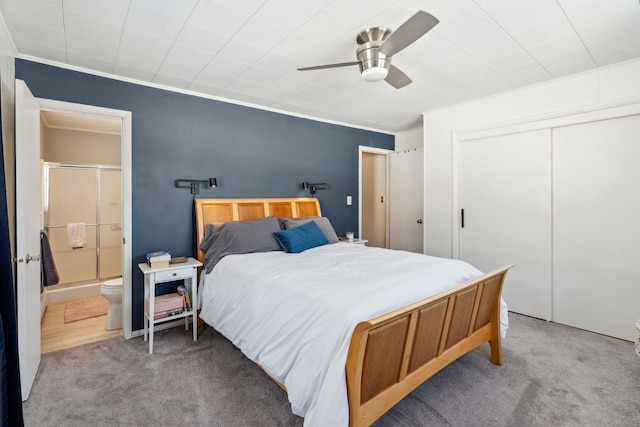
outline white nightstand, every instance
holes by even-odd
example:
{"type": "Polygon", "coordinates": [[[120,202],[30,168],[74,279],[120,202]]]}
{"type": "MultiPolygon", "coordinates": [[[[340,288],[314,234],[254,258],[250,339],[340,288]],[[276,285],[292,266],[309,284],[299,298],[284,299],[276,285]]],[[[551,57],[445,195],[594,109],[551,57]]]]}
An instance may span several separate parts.
{"type": "Polygon", "coordinates": [[[350,243],[359,244],[363,245],[369,241],[365,239],[352,238],[354,239],[348,239],[345,237],[340,237],[338,241],[350,243]]]}
{"type": "Polygon", "coordinates": [[[145,307],[144,320],[144,340],[147,341],[147,332],[149,335],[149,353],[153,354],[154,325],[162,322],[184,318],[185,320],[185,330],[189,329],[189,316],[193,321],[193,340],[197,341],[197,321],[196,317],[197,309],[197,268],[203,264],[194,258],[188,258],[187,262],[172,264],[164,268],[152,268],[146,263],[137,264],[144,275],[144,299],[146,308],[146,301],[149,300],[149,305],[148,312],[145,307]],[[191,296],[192,307],[192,311],[185,311],[179,314],[155,320],[153,315],[155,300],[155,284],[160,283],[169,282],[179,280],[183,280],[191,296]]]}

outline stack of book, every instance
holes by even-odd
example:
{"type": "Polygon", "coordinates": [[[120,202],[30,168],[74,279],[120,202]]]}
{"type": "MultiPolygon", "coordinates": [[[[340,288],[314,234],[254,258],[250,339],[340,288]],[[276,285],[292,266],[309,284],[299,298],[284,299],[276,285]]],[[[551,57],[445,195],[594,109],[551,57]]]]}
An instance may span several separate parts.
{"type": "MultiPolygon", "coordinates": [[[[182,313],[184,311],[183,302],[183,296],[177,293],[172,293],[164,295],[156,296],[154,300],[154,320],[156,320],[182,313]]],[[[146,312],[150,313],[149,300],[146,300],[146,312]]]]}
{"type": "Polygon", "coordinates": [[[161,250],[163,251],[157,251],[146,254],[147,264],[152,268],[164,268],[168,267],[171,259],[171,254],[167,251],[161,250]]]}
{"type": "Polygon", "coordinates": [[[181,285],[177,287],[177,293],[181,295],[183,298],[183,308],[187,311],[192,311],[190,297],[187,288],[183,285],[181,285]]]}

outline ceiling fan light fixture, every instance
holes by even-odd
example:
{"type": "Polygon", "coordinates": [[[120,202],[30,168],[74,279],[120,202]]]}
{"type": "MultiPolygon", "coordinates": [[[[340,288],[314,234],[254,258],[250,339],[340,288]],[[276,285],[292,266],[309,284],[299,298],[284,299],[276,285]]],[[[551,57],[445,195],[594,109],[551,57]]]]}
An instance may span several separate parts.
{"type": "Polygon", "coordinates": [[[380,66],[371,67],[366,69],[362,71],[362,76],[366,81],[373,82],[384,80],[388,74],[388,69],[384,67],[380,66]]]}

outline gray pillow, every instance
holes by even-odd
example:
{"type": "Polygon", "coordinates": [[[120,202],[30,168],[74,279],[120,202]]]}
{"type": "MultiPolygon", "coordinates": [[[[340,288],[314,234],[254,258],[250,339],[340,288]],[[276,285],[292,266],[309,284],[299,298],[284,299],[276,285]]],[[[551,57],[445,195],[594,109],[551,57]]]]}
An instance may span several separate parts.
{"type": "Polygon", "coordinates": [[[335,243],[339,241],[338,237],[328,218],[324,217],[307,217],[303,218],[281,218],[280,220],[284,225],[284,229],[289,230],[298,227],[307,223],[313,220],[318,226],[327,239],[329,243],[335,243]]]}
{"type": "Polygon", "coordinates": [[[221,222],[217,222],[215,223],[211,223],[206,225],[205,232],[204,236],[201,242],[199,247],[201,251],[206,252],[209,248],[215,241],[215,239],[220,235],[217,232],[220,226],[225,223],[221,222]]]}
{"type": "Polygon", "coordinates": [[[210,245],[206,252],[204,262],[206,267],[205,270],[208,274],[213,268],[224,256],[232,254],[242,254],[258,252],[281,251],[282,249],[273,233],[281,230],[277,218],[273,216],[263,218],[259,218],[247,221],[228,221],[216,228],[212,235],[215,240],[210,245]]]}

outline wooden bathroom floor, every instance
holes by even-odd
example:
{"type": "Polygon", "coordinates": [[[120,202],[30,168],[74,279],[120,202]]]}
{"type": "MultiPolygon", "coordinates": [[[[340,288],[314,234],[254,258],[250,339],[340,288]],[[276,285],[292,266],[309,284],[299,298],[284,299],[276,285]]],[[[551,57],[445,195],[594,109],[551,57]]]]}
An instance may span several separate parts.
{"type": "Polygon", "coordinates": [[[41,354],[73,347],[84,344],[99,341],[116,336],[122,336],[122,329],[109,331],[105,329],[106,319],[106,315],[81,320],[65,324],[64,321],[65,302],[60,303],[48,304],[41,325],[41,354]]]}

